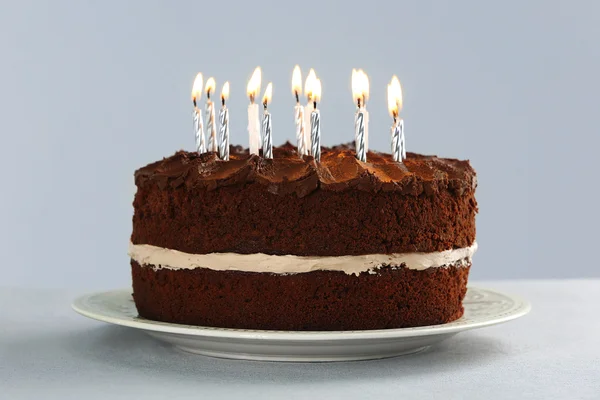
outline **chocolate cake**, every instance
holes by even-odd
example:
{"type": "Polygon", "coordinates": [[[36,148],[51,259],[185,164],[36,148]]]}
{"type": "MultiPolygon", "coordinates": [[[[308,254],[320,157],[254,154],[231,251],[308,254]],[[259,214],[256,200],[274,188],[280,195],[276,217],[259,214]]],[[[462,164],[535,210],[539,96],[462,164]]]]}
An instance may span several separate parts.
{"type": "Polygon", "coordinates": [[[221,161],[214,152],[202,154],[180,151],[169,157],[141,168],[135,174],[136,192],[130,249],[134,300],[140,316],[154,320],[195,325],[234,328],[280,330],[353,330],[395,328],[445,323],[460,318],[472,256],[475,250],[476,174],[468,162],[409,153],[403,163],[394,162],[389,154],[369,152],[367,163],[358,161],[352,146],[323,147],[320,163],[309,156],[299,157],[294,146],[288,143],[274,149],[274,159],[266,160],[239,147],[231,147],[231,161],[221,161]]]}

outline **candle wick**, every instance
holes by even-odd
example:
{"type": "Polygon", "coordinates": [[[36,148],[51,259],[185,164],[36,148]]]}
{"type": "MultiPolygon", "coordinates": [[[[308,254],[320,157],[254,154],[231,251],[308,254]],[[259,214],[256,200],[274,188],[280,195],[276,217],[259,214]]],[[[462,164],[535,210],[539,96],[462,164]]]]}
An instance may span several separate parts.
{"type": "Polygon", "coordinates": [[[317,108],[317,102],[315,101],[313,101],[313,106],[316,111],[317,108]]]}
{"type": "Polygon", "coordinates": [[[295,91],[295,94],[296,102],[299,103],[299,96],[298,91],[295,91]]]}
{"type": "Polygon", "coordinates": [[[360,110],[361,106],[361,101],[360,97],[358,98],[357,99],[357,106],[360,110]]]}
{"type": "Polygon", "coordinates": [[[264,101],[263,105],[264,107],[265,113],[267,110],[267,103],[268,105],[267,101],[264,101]]]}
{"type": "Polygon", "coordinates": [[[251,104],[254,104],[254,94],[250,94],[249,96],[251,104]]]}
{"type": "Polygon", "coordinates": [[[193,102],[194,108],[198,108],[197,107],[196,97],[194,95],[193,100],[193,102]]]}
{"type": "Polygon", "coordinates": [[[225,105],[225,98],[223,97],[221,97],[222,106],[224,107],[225,105]]]}

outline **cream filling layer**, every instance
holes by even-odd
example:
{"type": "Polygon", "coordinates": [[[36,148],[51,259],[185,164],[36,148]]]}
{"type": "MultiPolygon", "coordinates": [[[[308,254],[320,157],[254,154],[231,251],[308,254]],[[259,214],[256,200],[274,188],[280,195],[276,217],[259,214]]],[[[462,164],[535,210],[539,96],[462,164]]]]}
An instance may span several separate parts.
{"type": "Polygon", "coordinates": [[[404,266],[411,269],[422,270],[433,267],[464,265],[470,264],[473,255],[477,249],[477,243],[475,242],[469,247],[438,252],[420,253],[375,254],[352,256],[328,256],[320,257],[285,255],[269,255],[261,253],[251,254],[224,253],[192,254],[170,249],[145,244],[139,245],[129,243],[129,256],[139,264],[153,265],[159,268],[176,270],[183,269],[206,268],[219,271],[226,271],[230,270],[252,272],[283,274],[289,274],[302,273],[319,270],[340,271],[350,274],[359,274],[363,272],[372,271],[383,264],[394,266],[404,266]]]}

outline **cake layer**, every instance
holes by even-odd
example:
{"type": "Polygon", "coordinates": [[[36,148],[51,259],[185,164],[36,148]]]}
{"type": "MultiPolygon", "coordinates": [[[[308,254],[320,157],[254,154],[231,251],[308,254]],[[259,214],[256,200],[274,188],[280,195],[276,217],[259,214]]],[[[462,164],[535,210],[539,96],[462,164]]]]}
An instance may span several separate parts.
{"type": "Polygon", "coordinates": [[[394,163],[389,154],[369,153],[366,164],[358,161],[349,147],[323,148],[321,162],[317,164],[312,157],[299,158],[291,144],[274,149],[274,160],[266,160],[235,148],[231,148],[231,161],[220,161],[214,153],[200,155],[181,151],[170,157],[137,170],[135,177],[138,188],[134,202],[132,244],[147,244],[194,254],[225,253],[312,256],[338,256],[419,252],[435,252],[470,247],[475,241],[475,216],[477,209],[475,198],[476,176],[468,162],[409,153],[404,163],[394,163]]]}
{"type": "Polygon", "coordinates": [[[219,271],[203,268],[173,270],[152,265],[141,265],[132,259],[133,297],[140,316],[153,320],[194,325],[246,329],[292,330],[354,330],[394,328],[440,324],[454,320],[463,315],[462,301],[465,295],[469,266],[416,270],[405,268],[379,268],[376,274],[362,273],[357,276],[338,271],[317,271],[289,275],[232,271],[219,271]]]}
{"type": "Polygon", "coordinates": [[[427,253],[374,254],[354,256],[308,257],[288,255],[269,255],[261,253],[251,254],[220,253],[200,254],[191,254],[149,245],[135,245],[130,242],[129,251],[130,257],[141,265],[154,265],[160,268],[173,269],[183,269],[206,268],[219,271],[229,271],[264,272],[280,274],[287,274],[304,273],[318,270],[333,271],[339,271],[349,274],[358,274],[365,272],[375,273],[375,268],[382,265],[393,266],[401,266],[412,269],[421,270],[438,267],[462,265],[470,265],[472,257],[478,247],[476,243],[466,248],[427,253]]]}

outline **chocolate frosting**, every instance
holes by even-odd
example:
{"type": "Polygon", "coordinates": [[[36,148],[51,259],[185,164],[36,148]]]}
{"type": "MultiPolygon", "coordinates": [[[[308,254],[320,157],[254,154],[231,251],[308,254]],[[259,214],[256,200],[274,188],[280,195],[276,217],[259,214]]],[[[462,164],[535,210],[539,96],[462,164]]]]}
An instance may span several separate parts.
{"type": "Polygon", "coordinates": [[[288,142],[282,146],[274,148],[274,159],[266,159],[249,153],[240,146],[231,146],[230,161],[221,161],[215,152],[199,155],[194,152],[179,151],[167,158],[150,164],[135,172],[136,185],[144,185],[153,181],[162,189],[169,185],[174,188],[184,185],[188,188],[203,187],[210,191],[220,187],[257,182],[264,185],[267,191],[279,195],[293,194],[301,198],[317,190],[338,191],[356,190],[375,193],[380,191],[393,192],[417,196],[423,194],[431,196],[444,189],[460,195],[474,190],[477,184],[476,174],[468,161],[409,153],[403,163],[394,162],[390,153],[368,152],[367,163],[356,159],[353,145],[343,145],[322,149],[321,162],[316,162],[312,156],[299,157],[294,145],[288,142]]]}

